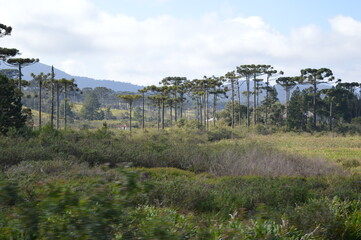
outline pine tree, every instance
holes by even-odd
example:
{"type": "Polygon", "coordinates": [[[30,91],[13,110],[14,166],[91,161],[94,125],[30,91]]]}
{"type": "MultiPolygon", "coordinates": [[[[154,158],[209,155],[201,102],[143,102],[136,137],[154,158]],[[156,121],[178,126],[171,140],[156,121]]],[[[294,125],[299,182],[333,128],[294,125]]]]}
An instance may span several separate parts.
{"type": "Polygon", "coordinates": [[[26,116],[22,114],[22,106],[21,102],[20,93],[15,84],[5,76],[0,74],[0,97],[1,95],[0,102],[0,134],[6,134],[9,130],[11,128],[19,129],[25,126],[26,116]]]}
{"type": "Polygon", "coordinates": [[[38,96],[38,108],[39,112],[38,119],[39,130],[41,130],[42,126],[42,90],[44,82],[46,82],[48,79],[50,75],[51,74],[45,74],[41,72],[39,75],[36,75],[32,73],[31,76],[32,76],[34,81],[38,84],[39,91],[38,96]]]}
{"type": "Polygon", "coordinates": [[[137,91],[140,92],[142,95],[142,128],[144,131],[145,127],[145,93],[149,90],[146,88],[144,88],[137,91]]]}
{"type": "Polygon", "coordinates": [[[287,128],[290,130],[299,130],[303,129],[304,125],[304,102],[302,94],[299,88],[297,87],[292,94],[291,98],[288,105],[288,114],[286,124],[287,122],[287,128]]]}
{"type": "Polygon", "coordinates": [[[282,86],[286,93],[286,104],[285,102],[286,110],[286,118],[288,114],[288,104],[290,100],[290,95],[291,91],[297,84],[301,79],[298,77],[281,77],[276,80],[276,83],[282,86]]]}
{"type": "Polygon", "coordinates": [[[82,109],[81,110],[81,117],[87,120],[100,120],[104,119],[100,116],[102,115],[100,111],[99,113],[98,111],[100,107],[100,103],[96,95],[92,92],[85,97],[85,98],[82,109]]]}
{"type": "Polygon", "coordinates": [[[119,95],[119,99],[120,98],[126,101],[129,105],[129,127],[131,133],[132,130],[132,109],[134,101],[135,101],[143,96],[136,94],[134,95],[119,95]]]}
{"type": "Polygon", "coordinates": [[[317,108],[318,86],[319,84],[329,82],[334,80],[334,77],[332,72],[330,69],[326,68],[314,69],[308,68],[306,69],[302,69],[301,71],[302,83],[306,84],[310,84],[312,85],[313,93],[312,97],[313,97],[312,103],[313,109],[313,128],[316,129],[317,113],[317,108]]]}
{"type": "Polygon", "coordinates": [[[10,58],[12,59],[8,59],[5,63],[9,66],[13,67],[17,67],[19,75],[18,76],[18,86],[20,90],[21,91],[23,83],[22,76],[22,68],[36,63],[39,62],[39,59],[29,58],[10,58]]]}
{"type": "MultiPolygon", "coordinates": [[[[14,57],[15,55],[19,54],[19,50],[13,48],[9,49],[10,48],[4,48],[0,47],[0,60],[6,61],[5,60],[10,57],[14,57]]],[[[10,35],[12,31],[12,29],[10,26],[6,26],[6,25],[0,23],[0,38],[4,36],[10,35]]]]}

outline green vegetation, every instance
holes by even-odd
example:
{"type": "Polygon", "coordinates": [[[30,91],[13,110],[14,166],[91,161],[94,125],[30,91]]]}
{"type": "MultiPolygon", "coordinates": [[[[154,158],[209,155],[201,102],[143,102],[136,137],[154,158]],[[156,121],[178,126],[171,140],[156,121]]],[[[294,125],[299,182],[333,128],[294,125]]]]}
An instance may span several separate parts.
{"type": "Polygon", "coordinates": [[[16,88],[13,82],[5,76],[0,74],[0,97],[1,95],[0,104],[0,134],[7,134],[9,130],[14,129],[20,129],[25,126],[26,116],[22,112],[22,107],[20,95],[19,91],[16,88]]]}
{"type": "Polygon", "coordinates": [[[195,129],[171,129],[167,131],[134,131],[131,137],[121,131],[116,133],[104,127],[95,131],[56,131],[49,126],[27,138],[13,136],[0,138],[0,160],[3,171],[0,186],[2,216],[0,224],[4,238],[99,239],[264,239],[271,237],[278,239],[358,239],[361,235],[359,228],[361,221],[361,175],[350,173],[350,167],[333,161],[300,157],[297,149],[303,147],[312,151],[320,147],[342,147],[351,141],[355,149],[359,143],[352,137],[327,138],[322,136],[268,135],[256,135],[236,129],[232,134],[226,129],[217,129],[206,132],[195,129]],[[295,152],[286,152],[287,146],[294,146],[295,152]],[[305,144],[307,138],[311,143],[305,144]]]}
{"type": "MultiPolygon", "coordinates": [[[[206,77],[190,81],[183,77],[166,77],[160,83],[161,87],[153,85],[140,90],[141,95],[130,93],[118,93],[106,88],[85,88],[80,92],[73,80],[55,79],[53,67],[51,75],[33,75],[33,80],[27,83],[21,80],[21,67],[36,62],[38,59],[10,59],[6,61],[19,67],[19,71],[5,70],[0,75],[0,239],[256,239],[317,239],[346,240],[361,239],[361,140],[354,136],[361,133],[361,100],[355,90],[359,83],[337,83],[335,88],[319,91],[319,85],[324,80],[335,80],[330,69],[301,69],[301,76],[277,78],[287,94],[285,106],[278,101],[276,88],[269,85],[270,77],[283,73],[268,65],[243,65],[221,77],[206,77]],[[297,87],[290,99],[290,90],[298,84],[310,83],[312,88],[301,90],[297,87]],[[22,108],[22,104],[33,109],[39,127],[34,131],[34,122],[30,110],[22,108]],[[231,90],[230,102],[219,101],[228,94],[227,81],[231,90]],[[247,84],[247,92],[241,93],[241,78],[247,84]],[[247,96],[247,106],[241,105],[241,94],[247,96]],[[260,94],[263,89],[266,93],[262,101],[260,94]],[[253,109],[250,99],[253,93],[253,109]],[[253,91],[249,88],[253,80],[253,91]]],[[[17,54],[18,50],[0,48],[0,58],[5,59],[17,54]]],[[[0,24],[0,37],[11,34],[11,27],[0,24]]]]}
{"type": "MultiPolygon", "coordinates": [[[[342,210],[343,218],[338,232],[329,234],[332,230],[333,224],[325,225],[326,229],[316,226],[311,222],[305,227],[313,229],[307,234],[291,225],[284,215],[280,221],[268,220],[269,213],[264,204],[257,204],[253,211],[253,219],[249,220],[250,213],[243,207],[226,217],[210,217],[189,212],[185,214],[186,207],[181,212],[165,206],[152,206],[144,203],[144,198],[148,198],[166,189],[156,179],[147,181],[146,185],[134,172],[122,169],[114,170],[105,168],[90,168],[85,165],[59,161],[51,162],[28,162],[9,169],[5,172],[0,184],[1,207],[4,211],[0,222],[2,237],[7,238],[26,239],[30,238],[39,239],[45,238],[58,239],[174,239],[252,239],[272,237],[279,239],[319,239],[323,236],[335,239],[341,236],[357,236],[357,220],[360,203],[356,201],[342,201],[335,197],[332,201],[324,200],[330,210],[329,217],[336,219],[340,217],[338,212],[332,214],[331,210],[342,210]]],[[[232,196],[221,195],[216,199],[204,202],[196,196],[201,193],[203,198],[213,194],[210,188],[201,188],[199,192],[196,187],[188,190],[192,183],[188,180],[181,188],[181,182],[171,194],[171,188],[167,188],[168,193],[161,199],[167,199],[169,194],[175,195],[181,189],[189,193],[182,196],[191,200],[197,200],[193,206],[205,213],[210,211],[206,204],[213,200],[227,203],[227,198],[232,196]]],[[[151,176],[162,180],[172,178],[176,181],[188,178],[190,173],[171,170],[154,169],[151,176]]],[[[319,202],[310,201],[310,204],[303,204],[293,210],[304,217],[312,218],[307,210],[319,202]]],[[[245,179],[244,188],[252,191],[252,187],[256,186],[260,187],[257,179],[245,179]]],[[[215,182],[204,179],[203,183],[215,185],[220,189],[226,182],[215,182]]],[[[277,195],[284,197],[291,195],[285,191],[277,195]]],[[[235,179],[231,182],[244,181],[241,179],[235,179]]],[[[191,180],[197,180],[194,175],[191,180]]],[[[233,193],[233,198],[239,196],[233,193]]]]}

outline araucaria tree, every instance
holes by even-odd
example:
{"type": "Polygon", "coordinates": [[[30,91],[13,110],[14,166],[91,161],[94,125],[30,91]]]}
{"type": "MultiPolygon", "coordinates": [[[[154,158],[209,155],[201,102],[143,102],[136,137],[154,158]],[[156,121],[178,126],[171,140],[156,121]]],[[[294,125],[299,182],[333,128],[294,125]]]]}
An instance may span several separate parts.
{"type": "Polygon", "coordinates": [[[119,99],[120,98],[126,101],[129,105],[129,127],[131,133],[132,130],[132,108],[134,101],[135,101],[143,96],[136,94],[134,95],[119,95],[119,99]]]}
{"type": "MultiPolygon", "coordinates": [[[[13,57],[19,53],[19,50],[12,48],[4,48],[0,47],[0,60],[4,60],[3,61],[10,57],[13,57]]],[[[12,31],[12,29],[10,26],[6,26],[6,25],[0,23],[0,38],[4,36],[10,35],[12,31]]]]}
{"type": "Polygon", "coordinates": [[[138,92],[140,92],[142,95],[142,128],[144,131],[145,127],[145,93],[149,90],[146,88],[142,88],[144,89],[139,89],[138,92]]]}
{"type": "Polygon", "coordinates": [[[176,123],[179,115],[178,108],[178,104],[179,102],[181,106],[183,101],[182,91],[183,85],[187,80],[187,78],[183,77],[166,77],[159,83],[161,84],[164,86],[165,86],[169,87],[170,99],[172,103],[173,106],[171,106],[171,109],[174,105],[174,117],[176,123]]]}
{"type": "MultiPolygon", "coordinates": [[[[17,90],[14,82],[4,75],[0,74],[0,134],[6,134],[9,130],[11,128],[19,129],[25,125],[26,120],[26,116],[22,114],[21,91],[17,90]]],[[[9,57],[15,56],[19,51],[15,49],[0,48],[0,60],[5,60],[9,57]]],[[[12,28],[0,23],[0,38],[7,35],[11,35],[12,28]]]]}
{"type": "Polygon", "coordinates": [[[247,86],[246,93],[246,97],[247,115],[247,127],[250,127],[250,80],[253,75],[253,71],[252,70],[251,65],[242,65],[238,67],[237,68],[237,72],[241,78],[246,78],[246,88],[247,86]]]}
{"type": "Polygon", "coordinates": [[[224,77],[218,77],[212,76],[209,83],[210,85],[210,91],[209,93],[213,95],[213,109],[212,114],[213,122],[213,126],[216,126],[216,119],[217,103],[217,99],[219,95],[227,96],[226,93],[228,90],[228,88],[223,85],[224,81],[225,81],[224,77]]]}
{"type": "Polygon", "coordinates": [[[235,84],[238,77],[236,75],[234,71],[232,72],[228,72],[225,76],[226,80],[227,78],[231,84],[231,98],[232,106],[231,123],[231,127],[234,128],[235,120],[235,84]]]}
{"type": "Polygon", "coordinates": [[[60,110],[59,92],[60,88],[63,90],[64,94],[64,107],[63,112],[64,116],[64,129],[68,128],[67,127],[67,118],[68,108],[67,110],[68,104],[68,90],[77,91],[78,89],[74,79],[67,79],[63,78],[58,80],[57,81],[57,128],[59,128],[60,110]]]}
{"type": "Polygon", "coordinates": [[[247,125],[249,128],[250,122],[250,113],[249,109],[250,103],[249,97],[250,99],[250,79],[253,78],[254,87],[253,88],[254,99],[253,104],[253,120],[255,125],[257,122],[257,110],[256,112],[257,104],[257,99],[259,91],[258,92],[259,87],[256,85],[262,80],[258,80],[258,77],[262,75],[269,74],[274,74],[274,70],[272,66],[268,65],[258,65],[252,64],[250,65],[242,65],[238,67],[237,68],[237,72],[240,76],[241,77],[246,77],[247,91],[247,125]]]}
{"type": "Polygon", "coordinates": [[[6,61],[6,64],[13,67],[17,67],[19,72],[18,81],[18,86],[21,92],[22,82],[22,68],[36,63],[39,62],[39,59],[29,58],[11,58],[6,61]]]}
{"type": "Polygon", "coordinates": [[[45,74],[41,72],[39,75],[36,75],[32,73],[31,75],[36,83],[38,84],[39,91],[38,98],[38,112],[39,110],[38,120],[39,130],[41,130],[42,126],[42,96],[43,84],[47,81],[50,76],[50,74],[45,74]]]}
{"type": "Polygon", "coordinates": [[[300,79],[298,78],[300,77],[281,77],[276,80],[276,83],[283,87],[284,91],[285,89],[286,97],[286,104],[285,102],[286,108],[286,118],[288,115],[288,106],[290,99],[290,93],[292,89],[296,86],[300,79]]]}
{"type": "Polygon", "coordinates": [[[302,83],[307,84],[311,84],[313,89],[313,103],[312,101],[313,109],[313,128],[316,129],[317,115],[316,117],[317,111],[317,102],[316,102],[318,91],[318,85],[322,83],[329,82],[334,80],[334,78],[333,74],[331,70],[327,68],[315,69],[308,68],[306,69],[302,69],[301,71],[302,83]]]}
{"type": "Polygon", "coordinates": [[[266,101],[265,110],[265,123],[267,126],[269,110],[271,101],[269,101],[269,95],[272,94],[273,89],[274,90],[270,85],[270,78],[275,76],[278,75],[282,75],[285,73],[282,71],[278,71],[273,68],[273,67],[269,67],[271,68],[265,71],[266,76],[266,80],[265,82],[266,86],[264,87],[263,87],[266,91],[266,95],[265,99],[268,101],[266,101]]]}
{"type": "Polygon", "coordinates": [[[263,80],[259,79],[258,81],[257,77],[268,73],[269,72],[273,73],[273,67],[269,65],[249,65],[248,67],[249,69],[253,74],[254,92],[253,90],[254,98],[253,116],[254,125],[256,125],[257,121],[257,106],[259,90],[258,84],[263,80]]]}
{"type": "Polygon", "coordinates": [[[51,107],[50,116],[50,125],[52,129],[54,126],[54,110],[55,106],[54,102],[55,96],[55,73],[54,68],[52,65],[51,71],[50,78],[45,82],[44,87],[47,88],[48,92],[49,90],[51,95],[50,100],[50,109],[51,107]]]}

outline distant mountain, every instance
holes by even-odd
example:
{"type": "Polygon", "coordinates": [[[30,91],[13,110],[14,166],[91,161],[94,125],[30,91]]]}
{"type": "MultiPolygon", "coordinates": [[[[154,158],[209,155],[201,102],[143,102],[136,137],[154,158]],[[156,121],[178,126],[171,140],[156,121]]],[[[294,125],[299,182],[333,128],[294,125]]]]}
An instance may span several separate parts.
{"type": "MultiPolygon", "coordinates": [[[[81,89],[86,87],[90,87],[94,89],[96,87],[106,87],[111,89],[115,91],[121,91],[138,92],[136,91],[145,87],[128,83],[109,80],[98,80],[86,77],[73,76],[59,69],[55,68],[55,74],[57,79],[64,78],[70,79],[73,78],[77,81],[76,82],[81,89]]],[[[31,80],[30,74],[32,73],[39,74],[40,72],[47,73],[51,73],[51,66],[44,64],[40,63],[36,63],[36,64],[23,68],[23,74],[25,80],[31,80]]],[[[280,102],[285,103],[286,99],[284,89],[279,85],[275,85],[278,93],[278,98],[280,102]]],[[[318,85],[319,89],[330,88],[333,86],[330,84],[326,83],[318,85]]],[[[241,86],[241,92],[246,92],[246,85],[244,82],[241,86]]],[[[311,86],[307,84],[305,85],[297,85],[302,90],[311,86]]],[[[260,101],[262,101],[265,96],[264,90],[260,95],[260,101]]],[[[245,105],[245,97],[244,94],[241,98],[241,103],[245,105]]],[[[253,89],[253,81],[250,81],[250,86],[251,92],[253,89]]],[[[0,69],[9,68],[3,64],[1,64],[0,69]]],[[[219,101],[229,101],[230,98],[226,99],[228,98],[219,101]]],[[[253,101],[253,97],[251,95],[251,101],[253,101]]],[[[229,91],[229,96],[231,95],[229,91]]],[[[295,87],[291,92],[296,88],[295,87]]]]}
{"type": "MultiPolygon", "coordinates": [[[[275,84],[278,95],[278,98],[281,103],[285,103],[286,101],[286,96],[285,91],[281,85],[275,84]]],[[[298,86],[301,91],[304,89],[311,87],[311,85],[309,84],[299,84],[291,90],[291,95],[296,88],[298,86]]],[[[323,89],[327,89],[332,87],[332,85],[328,83],[323,83],[318,85],[319,90],[323,89]]],[[[241,86],[240,88],[241,92],[246,92],[247,90],[246,84],[242,79],[241,82],[241,86]]],[[[262,91],[259,96],[259,102],[260,102],[265,98],[266,94],[265,90],[262,90],[262,91]]],[[[231,90],[229,90],[228,94],[226,94],[230,97],[221,99],[220,102],[225,101],[229,101],[230,99],[231,94],[231,90]]],[[[241,97],[241,104],[246,104],[246,96],[242,94],[241,97]]],[[[253,82],[251,79],[250,84],[250,90],[252,93],[253,89],[253,82]]],[[[250,97],[250,101],[252,105],[253,103],[253,96],[251,93],[250,97]]],[[[230,87],[229,83],[228,85],[227,83],[229,89],[231,88],[230,87]]],[[[266,84],[262,82],[263,86],[266,84]]],[[[235,99],[238,100],[237,96],[235,99]]],[[[237,89],[234,90],[237,91],[237,89]]]]}
{"type": "MultiPolygon", "coordinates": [[[[276,87],[276,89],[278,93],[278,98],[282,104],[286,102],[286,95],[285,91],[282,86],[281,86],[277,84],[276,87]]],[[[292,96],[293,91],[298,87],[301,91],[305,89],[309,88],[312,86],[309,84],[297,84],[291,91],[291,95],[289,96],[292,96]]],[[[322,83],[317,86],[318,90],[327,89],[332,88],[332,84],[328,83],[322,83]]]]}
{"type": "MultiPolygon", "coordinates": [[[[83,89],[84,88],[89,87],[94,89],[96,87],[104,87],[109,88],[115,91],[122,91],[137,92],[137,90],[142,89],[144,86],[135,85],[130,83],[114,81],[110,80],[99,80],[87,77],[73,76],[59,69],[54,68],[55,76],[56,79],[65,78],[69,79],[74,78],[79,88],[83,89]]],[[[36,64],[26,67],[22,69],[23,79],[28,80],[32,79],[30,75],[31,73],[38,74],[41,72],[46,73],[51,73],[51,66],[41,63],[36,63],[36,64]]],[[[4,69],[11,68],[1,63],[0,69],[4,69]]]]}

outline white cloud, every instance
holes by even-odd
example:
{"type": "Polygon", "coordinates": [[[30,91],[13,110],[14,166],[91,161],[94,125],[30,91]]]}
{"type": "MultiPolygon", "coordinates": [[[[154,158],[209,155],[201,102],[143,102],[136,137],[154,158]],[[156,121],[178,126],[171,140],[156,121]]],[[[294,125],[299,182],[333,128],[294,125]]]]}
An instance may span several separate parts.
{"type": "Polygon", "coordinates": [[[63,61],[60,64],[59,68],[64,71],[68,73],[77,72],[78,74],[78,75],[82,76],[86,75],[86,66],[82,63],[77,62],[75,59],[67,59],[63,61]]]}
{"type": "Polygon", "coordinates": [[[113,15],[99,10],[86,0],[38,0],[28,1],[14,0],[10,1],[0,0],[1,9],[1,23],[13,26],[13,36],[1,38],[1,45],[18,48],[24,56],[37,57],[46,64],[53,64],[72,74],[106,79],[105,78],[142,84],[155,84],[168,75],[182,75],[191,79],[205,75],[220,75],[234,69],[237,65],[253,63],[271,64],[291,75],[299,74],[300,68],[313,67],[328,67],[334,70],[336,77],[351,81],[357,81],[361,59],[361,22],[349,17],[338,16],[330,20],[330,30],[325,31],[314,25],[310,25],[295,29],[288,35],[283,34],[274,29],[261,18],[257,16],[222,19],[214,12],[197,19],[182,19],[164,15],[140,21],[127,15],[113,15]]]}
{"type": "Polygon", "coordinates": [[[342,16],[338,16],[330,20],[330,23],[333,29],[337,32],[343,35],[353,37],[359,38],[360,41],[361,35],[361,22],[358,21],[350,17],[342,16]]]}

